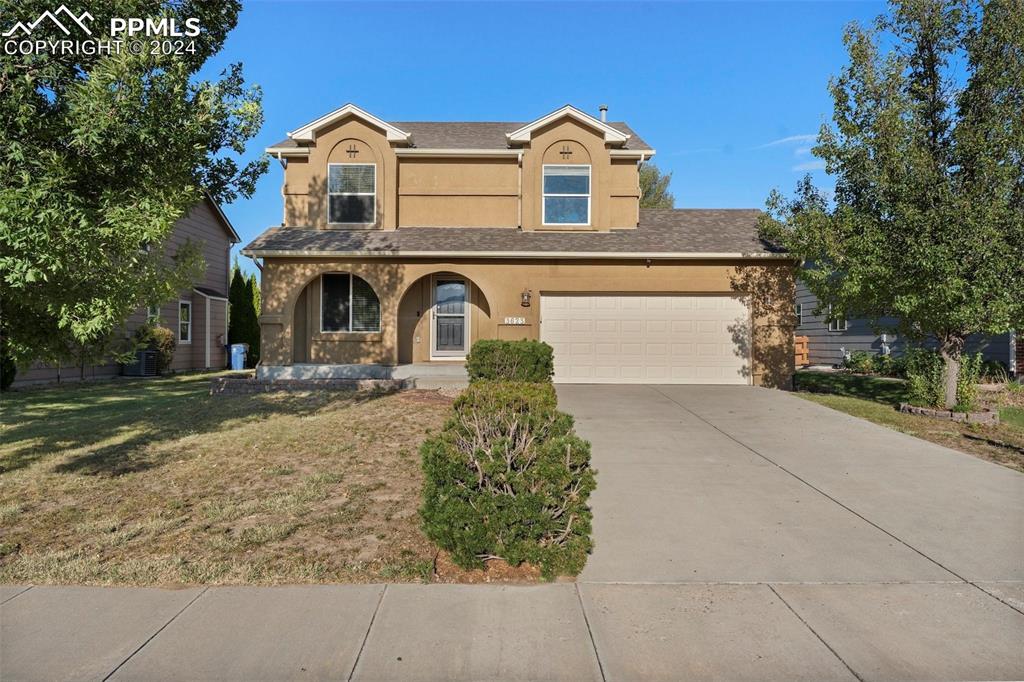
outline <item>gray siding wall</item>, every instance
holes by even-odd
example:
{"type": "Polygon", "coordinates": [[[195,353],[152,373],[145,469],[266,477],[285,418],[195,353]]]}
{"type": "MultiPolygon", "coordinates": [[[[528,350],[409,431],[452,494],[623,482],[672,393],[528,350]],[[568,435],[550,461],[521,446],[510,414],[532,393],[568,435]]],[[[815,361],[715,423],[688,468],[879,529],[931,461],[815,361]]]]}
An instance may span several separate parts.
{"type": "MultiPolygon", "coordinates": [[[[817,298],[809,291],[804,283],[797,281],[796,303],[802,306],[803,315],[795,331],[796,336],[808,336],[809,363],[833,365],[842,362],[845,353],[859,351],[881,353],[885,342],[893,353],[900,356],[905,350],[905,342],[893,332],[874,333],[867,320],[859,319],[848,320],[847,331],[828,331],[824,309],[820,315],[813,314],[819,303],[817,298]],[[886,335],[883,343],[882,334],[886,335]]],[[[1012,352],[1011,335],[1007,333],[999,336],[988,336],[976,335],[969,337],[966,350],[971,353],[982,352],[984,359],[997,360],[1012,368],[1011,356],[1012,352]]],[[[894,324],[893,319],[883,320],[882,324],[894,324]]],[[[927,343],[931,348],[935,343],[927,343]]]]}
{"type": "MultiPolygon", "coordinates": [[[[200,245],[206,268],[195,285],[213,290],[226,297],[229,290],[231,240],[212,206],[205,200],[177,222],[168,240],[168,256],[172,256],[188,240],[200,245]]],[[[217,341],[217,335],[226,334],[227,302],[207,298],[191,289],[182,292],[177,299],[166,302],[160,306],[160,321],[177,333],[179,316],[179,301],[192,301],[193,324],[191,344],[179,344],[172,363],[172,370],[181,371],[206,368],[206,349],[205,304],[210,302],[210,368],[221,368],[227,365],[227,355],[217,341]]],[[[80,367],[64,364],[60,369],[44,363],[36,363],[29,368],[19,368],[14,385],[59,381],[78,381],[81,374],[80,367]]],[[[100,366],[86,366],[85,379],[104,378],[120,374],[120,367],[112,363],[100,366]]],[[[146,308],[139,308],[128,317],[122,335],[129,339],[146,320],[146,308]]]]}

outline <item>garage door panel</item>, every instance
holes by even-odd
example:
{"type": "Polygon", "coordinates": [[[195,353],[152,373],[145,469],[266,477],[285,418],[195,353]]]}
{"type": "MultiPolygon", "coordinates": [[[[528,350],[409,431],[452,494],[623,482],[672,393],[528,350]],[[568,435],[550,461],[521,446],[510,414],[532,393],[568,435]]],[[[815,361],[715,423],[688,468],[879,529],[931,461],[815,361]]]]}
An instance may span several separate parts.
{"type": "Polygon", "coordinates": [[[555,348],[555,382],[600,383],[691,383],[748,384],[750,376],[746,350],[749,346],[749,314],[745,302],[732,295],[702,296],[670,295],[541,295],[541,338],[555,348]]]}

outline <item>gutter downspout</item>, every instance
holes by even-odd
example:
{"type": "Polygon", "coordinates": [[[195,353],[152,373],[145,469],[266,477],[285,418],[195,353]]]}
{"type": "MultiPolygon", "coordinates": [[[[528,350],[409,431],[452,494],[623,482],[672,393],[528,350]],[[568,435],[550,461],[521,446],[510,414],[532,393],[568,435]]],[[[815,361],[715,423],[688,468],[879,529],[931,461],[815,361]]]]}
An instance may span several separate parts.
{"type": "Polygon", "coordinates": [[[517,202],[517,218],[518,228],[522,231],[522,208],[523,186],[523,152],[521,149],[517,155],[518,175],[517,202]]]}

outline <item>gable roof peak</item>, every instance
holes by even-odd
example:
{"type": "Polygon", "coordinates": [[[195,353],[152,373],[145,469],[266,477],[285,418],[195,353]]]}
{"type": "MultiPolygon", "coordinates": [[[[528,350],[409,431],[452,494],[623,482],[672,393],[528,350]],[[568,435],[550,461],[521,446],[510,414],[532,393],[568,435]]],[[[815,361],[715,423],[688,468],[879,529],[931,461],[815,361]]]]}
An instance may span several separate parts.
{"type": "Polygon", "coordinates": [[[603,133],[605,142],[617,145],[624,145],[631,136],[622,132],[602,121],[567,103],[566,105],[547,114],[506,135],[509,144],[529,142],[534,131],[552,122],[565,117],[572,118],[603,133]]]}
{"type": "Polygon", "coordinates": [[[288,132],[288,137],[293,140],[300,141],[315,141],[317,131],[349,115],[356,117],[372,125],[385,131],[387,140],[407,143],[411,141],[411,135],[400,129],[367,112],[354,104],[348,103],[341,107],[293,131],[288,132]]]}

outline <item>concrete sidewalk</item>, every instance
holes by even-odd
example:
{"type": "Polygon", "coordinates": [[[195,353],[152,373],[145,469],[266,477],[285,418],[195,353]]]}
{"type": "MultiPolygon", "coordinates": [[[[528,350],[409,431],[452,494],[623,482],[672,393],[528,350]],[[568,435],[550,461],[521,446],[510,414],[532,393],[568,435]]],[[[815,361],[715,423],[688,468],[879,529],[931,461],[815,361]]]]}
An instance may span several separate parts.
{"type": "MultiPolygon", "coordinates": [[[[1020,679],[1024,673],[1024,615],[975,586],[955,583],[864,585],[677,584],[643,585],[563,583],[536,586],[366,585],[171,590],[73,587],[3,588],[0,609],[0,680],[21,680],[647,680],[1020,679]]],[[[983,586],[1007,601],[1024,599],[1024,583],[983,586]]]]}

